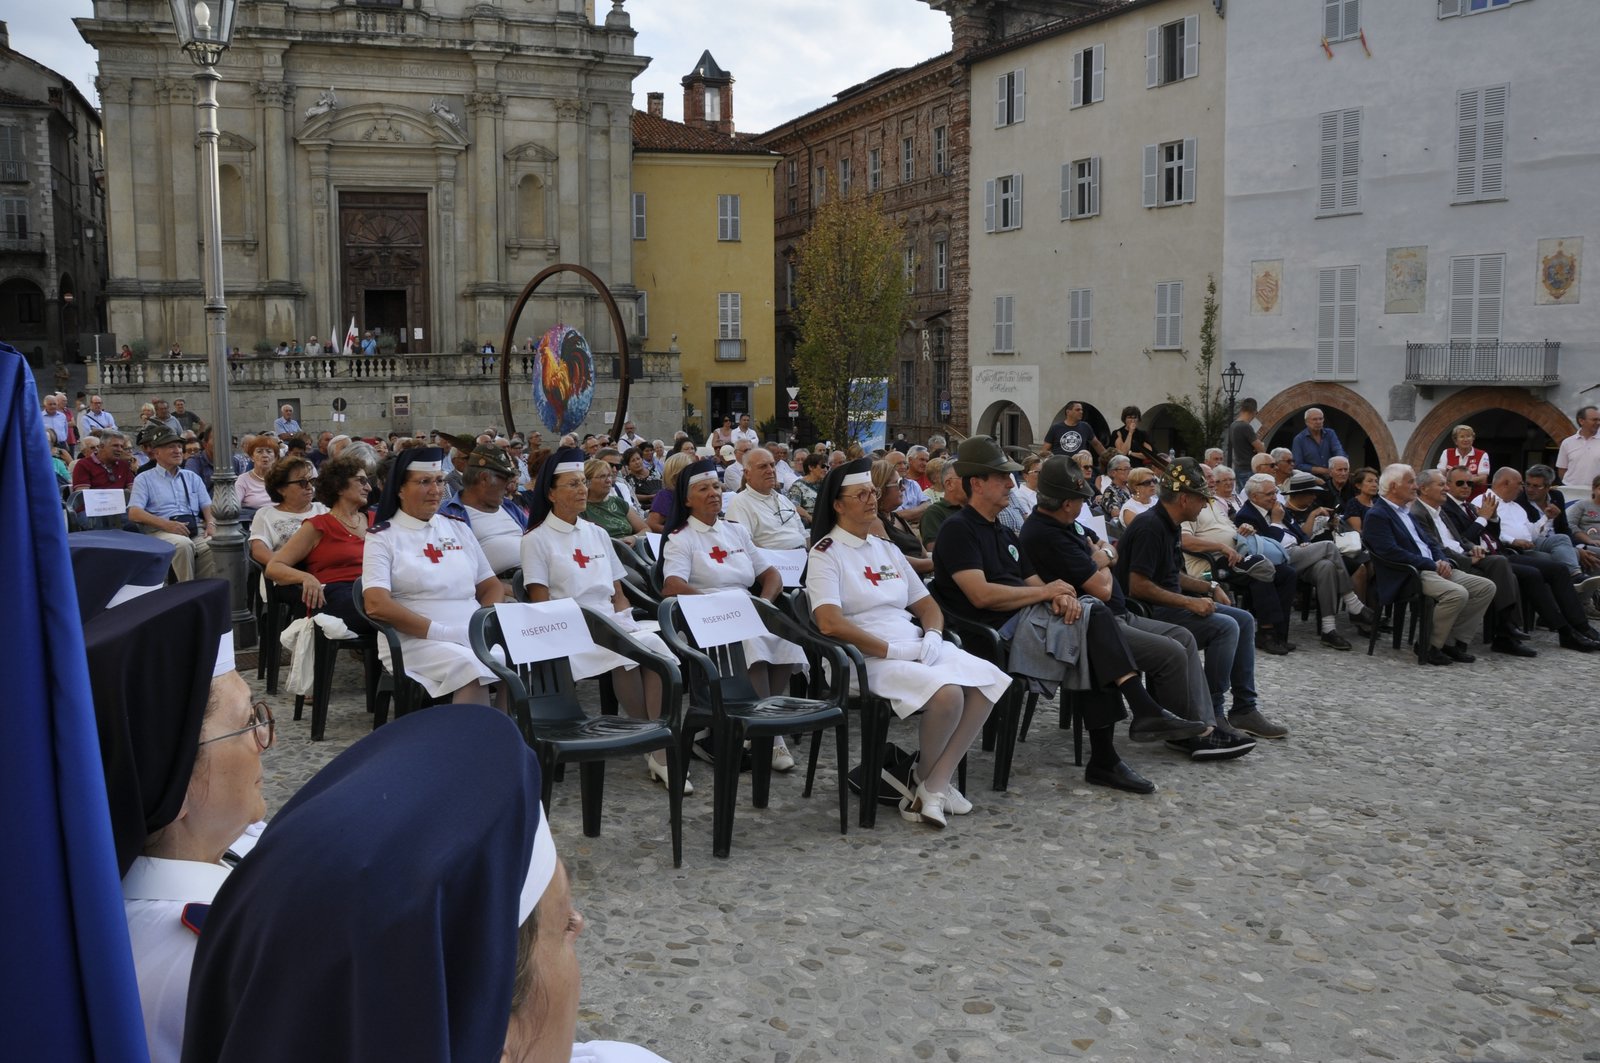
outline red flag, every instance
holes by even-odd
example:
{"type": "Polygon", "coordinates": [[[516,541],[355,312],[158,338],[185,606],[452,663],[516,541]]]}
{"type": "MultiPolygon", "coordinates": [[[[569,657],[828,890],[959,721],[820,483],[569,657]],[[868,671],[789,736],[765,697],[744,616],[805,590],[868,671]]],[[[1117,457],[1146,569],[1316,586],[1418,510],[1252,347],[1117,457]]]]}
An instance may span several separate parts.
{"type": "Polygon", "coordinates": [[[342,354],[347,356],[352,354],[359,350],[359,339],[353,315],[352,316],[343,347],[342,354]]]}

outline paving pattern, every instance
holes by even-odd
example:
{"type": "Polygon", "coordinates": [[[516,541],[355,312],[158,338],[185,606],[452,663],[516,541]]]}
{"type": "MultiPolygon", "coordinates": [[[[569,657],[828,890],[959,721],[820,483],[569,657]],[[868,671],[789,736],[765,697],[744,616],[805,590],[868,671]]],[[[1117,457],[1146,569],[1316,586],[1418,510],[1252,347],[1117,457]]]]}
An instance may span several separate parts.
{"type": "MultiPolygon", "coordinates": [[[[803,799],[801,770],[775,780],[769,809],[751,809],[746,775],[730,860],[712,857],[709,768],[695,767],[699,791],[685,800],[685,866],[672,869],[665,795],[633,760],[609,768],[602,837],[582,836],[576,774],[558,785],[550,818],[589,926],[580,944],[585,980],[578,1035],[641,1042],[677,1063],[921,1060],[1600,1060],[1600,658],[1561,650],[1542,632],[1536,662],[1484,654],[1476,665],[1424,669],[1382,644],[1375,657],[1325,650],[1303,629],[1298,653],[1260,661],[1262,703],[1294,732],[1235,762],[1197,766],[1162,747],[1120,745],[1127,761],[1160,785],[1148,798],[1086,786],[1051,704],[1042,706],[1004,794],[988,790],[992,756],[976,752],[966,793],[978,807],[942,832],[881,815],[876,829],[838,833],[836,777],[825,745],[816,795],[803,799]]],[[[283,725],[265,771],[269,811],[371,726],[357,692],[358,665],[342,660],[326,742],[309,742],[309,721],[289,722],[292,698],[271,699],[283,725]]],[[[914,747],[914,728],[896,724],[892,740],[914,747]]]]}

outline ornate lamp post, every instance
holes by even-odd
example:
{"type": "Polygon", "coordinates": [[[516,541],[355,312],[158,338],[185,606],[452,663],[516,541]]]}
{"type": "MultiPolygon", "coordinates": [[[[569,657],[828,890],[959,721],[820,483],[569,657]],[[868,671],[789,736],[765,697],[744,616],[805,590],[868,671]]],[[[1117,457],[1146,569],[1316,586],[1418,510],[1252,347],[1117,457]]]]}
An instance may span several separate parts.
{"type": "Polygon", "coordinates": [[[213,509],[217,527],[211,545],[219,570],[230,583],[235,641],[239,649],[255,645],[252,616],[246,606],[244,553],[246,536],[238,523],[238,507],[232,449],[227,350],[227,316],[222,265],[218,155],[217,86],[221,79],[215,68],[231,42],[238,0],[170,0],[174,23],[181,45],[198,67],[194,78],[199,88],[197,103],[205,261],[205,309],[212,417],[213,477],[213,509]]]}
{"type": "Polygon", "coordinates": [[[1235,414],[1234,404],[1240,391],[1244,374],[1237,366],[1236,362],[1230,361],[1228,367],[1220,374],[1224,390],[1230,420],[1235,414]]]}

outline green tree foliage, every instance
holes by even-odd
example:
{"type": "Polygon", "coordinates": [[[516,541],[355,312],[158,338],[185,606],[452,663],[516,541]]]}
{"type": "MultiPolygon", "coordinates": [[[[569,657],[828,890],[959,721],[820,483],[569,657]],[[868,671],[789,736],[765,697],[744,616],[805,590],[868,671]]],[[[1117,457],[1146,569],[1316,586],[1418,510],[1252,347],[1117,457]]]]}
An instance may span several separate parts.
{"type": "Polygon", "coordinates": [[[1221,445],[1232,414],[1216,373],[1217,345],[1216,325],[1219,307],[1214,276],[1208,276],[1200,335],[1201,348],[1196,370],[1198,385],[1195,395],[1175,396],[1169,395],[1178,434],[1182,442],[1181,452],[1199,458],[1207,447],[1221,445]]]}
{"type": "Polygon", "coordinates": [[[859,196],[826,201],[817,211],[811,229],[798,246],[796,287],[799,342],[793,359],[803,409],[818,431],[837,444],[858,438],[876,414],[852,407],[860,404],[859,393],[873,389],[852,389],[852,381],[888,377],[910,301],[900,252],[905,243],[904,231],[881,213],[876,199],[859,196]]]}

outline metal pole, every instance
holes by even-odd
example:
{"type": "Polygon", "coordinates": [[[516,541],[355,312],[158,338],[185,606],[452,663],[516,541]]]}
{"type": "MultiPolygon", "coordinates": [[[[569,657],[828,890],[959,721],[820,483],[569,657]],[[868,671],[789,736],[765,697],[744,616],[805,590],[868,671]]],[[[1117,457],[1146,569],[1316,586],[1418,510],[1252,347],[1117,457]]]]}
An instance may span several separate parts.
{"type": "Polygon", "coordinates": [[[219,136],[217,86],[221,79],[213,67],[203,65],[194,76],[199,88],[198,111],[201,154],[200,178],[204,216],[205,310],[212,418],[213,476],[212,500],[216,529],[210,545],[220,575],[229,582],[235,645],[238,650],[256,646],[254,619],[247,606],[245,560],[246,536],[239,524],[229,409],[227,322],[221,244],[218,145],[219,136]]]}

